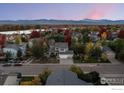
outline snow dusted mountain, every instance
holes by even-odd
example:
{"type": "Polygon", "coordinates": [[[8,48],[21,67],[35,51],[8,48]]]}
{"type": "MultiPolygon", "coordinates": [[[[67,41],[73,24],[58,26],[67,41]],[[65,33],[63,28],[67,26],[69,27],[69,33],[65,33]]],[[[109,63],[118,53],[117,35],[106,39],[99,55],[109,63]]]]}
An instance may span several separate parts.
{"type": "Polygon", "coordinates": [[[124,24],[124,20],[117,20],[113,21],[113,20],[102,19],[100,20],[86,19],[76,21],[74,20],[61,20],[49,19],[51,20],[45,19],[40,19],[38,20],[0,20],[0,25],[7,24],[21,24],[26,25],[30,24],[28,25],[32,24],[36,25],[41,24],[77,24],[92,25],[106,25],[111,24],[109,25],[113,24],[111,25],[120,24],[124,24]]]}

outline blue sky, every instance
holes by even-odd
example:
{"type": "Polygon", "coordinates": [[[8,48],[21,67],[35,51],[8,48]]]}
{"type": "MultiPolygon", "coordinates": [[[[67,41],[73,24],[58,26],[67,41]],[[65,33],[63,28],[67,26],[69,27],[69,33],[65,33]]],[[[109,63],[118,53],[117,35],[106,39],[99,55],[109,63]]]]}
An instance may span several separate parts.
{"type": "Polygon", "coordinates": [[[70,20],[81,20],[86,18],[93,19],[103,19],[120,20],[124,20],[124,11],[123,13],[124,8],[124,4],[98,4],[92,3],[88,4],[82,3],[79,4],[79,3],[72,4],[72,3],[53,3],[43,3],[39,4],[35,3],[36,4],[29,4],[18,3],[16,4],[13,3],[3,4],[1,2],[0,7],[0,12],[1,10],[0,16],[0,20],[20,20],[25,19],[23,20],[40,19],[53,19],[70,20]]]}

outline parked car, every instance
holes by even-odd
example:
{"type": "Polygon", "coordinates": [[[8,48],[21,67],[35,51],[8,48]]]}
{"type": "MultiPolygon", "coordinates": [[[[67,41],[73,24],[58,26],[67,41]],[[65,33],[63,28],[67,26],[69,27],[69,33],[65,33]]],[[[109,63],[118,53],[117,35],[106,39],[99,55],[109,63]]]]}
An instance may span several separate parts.
{"type": "Polygon", "coordinates": [[[14,63],[16,61],[14,60],[9,60],[10,63],[14,63]]]}
{"type": "Polygon", "coordinates": [[[22,64],[20,63],[15,63],[14,66],[22,66],[22,64]]]}
{"type": "Polygon", "coordinates": [[[10,63],[6,63],[2,65],[3,67],[12,66],[12,64],[10,63]]]}

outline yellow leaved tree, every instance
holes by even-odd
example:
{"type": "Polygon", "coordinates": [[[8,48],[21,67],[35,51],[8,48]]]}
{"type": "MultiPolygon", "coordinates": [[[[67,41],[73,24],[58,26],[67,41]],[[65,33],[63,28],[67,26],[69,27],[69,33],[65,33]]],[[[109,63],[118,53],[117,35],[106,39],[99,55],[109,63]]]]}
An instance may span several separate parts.
{"type": "Polygon", "coordinates": [[[87,55],[91,55],[90,54],[93,50],[94,46],[93,42],[89,41],[91,42],[88,42],[86,46],[85,51],[87,55]]]}
{"type": "Polygon", "coordinates": [[[22,43],[21,36],[22,35],[17,35],[15,38],[15,43],[17,44],[21,44],[22,43]]]}

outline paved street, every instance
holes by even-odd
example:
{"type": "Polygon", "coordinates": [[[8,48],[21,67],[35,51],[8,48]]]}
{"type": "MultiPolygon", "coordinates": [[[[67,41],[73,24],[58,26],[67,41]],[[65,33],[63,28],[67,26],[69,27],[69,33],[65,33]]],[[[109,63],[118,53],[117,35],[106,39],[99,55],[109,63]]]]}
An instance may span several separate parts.
{"type": "MultiPolygon", "coordinates": [[[[20,72],[25,75],[35,75],[40,73],[44,68],[48,68],[54,71],[55,70],[63,69],[67,69],[72,65],[67,65],[53,64],[47,64],[49,65],[45,64],[28,64],[30,65],[19,66],[21,67],[17,66],[5,67],[0,66],[0,69],[6,72],[20,72]]],[[[101,74],[124,74],[124,65],[118,65],[120,64],[116,65],[109,65],[105,64],[97,65],[80,64],[76,64],[79,66],[83,69],[84,72],[97,71],[101,74]]]]}

